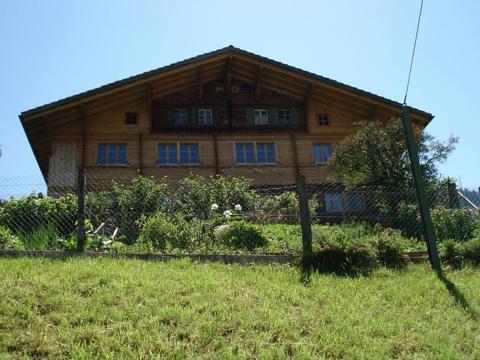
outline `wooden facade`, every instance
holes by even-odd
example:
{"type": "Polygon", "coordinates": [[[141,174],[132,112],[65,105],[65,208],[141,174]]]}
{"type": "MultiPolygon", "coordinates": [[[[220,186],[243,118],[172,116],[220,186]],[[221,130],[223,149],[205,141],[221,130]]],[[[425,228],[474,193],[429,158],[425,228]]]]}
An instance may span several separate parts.
{"type": "MultiPolygon", "coordinates": [[[[356,130],[355,123],[361,120],[385,122],[400,115],[401,104],[265,58],[233,47],[228,47],[155,70],[24,112],[19,115],[43,175],[51,179],[74,172],[79,168],[85,168],[89,174],[104,176],[130,176],[141,175],[177,179],[193,174],[208,175],[218,174],[253,178],[256,184],[293,183],[296,174],[304,174],[309,182],[320,183],[328,181],[325,167],[314,160],[314,144],[330,145],[330,150],[356,130]],[[253,144],[255,149],[274,151],[274,161],[239,163],[237,144],[253,144]],[[161,149],[171,150],[170,144],[178,150],[176,156],[198,156],[196,163],[166,163],[161,149]],[[116,151],[120,160],[113,163],[105,163],[104,157],[108,157],[116,151]],[[211,114],[211,123],[202,123],[209,110],[211,114]],[[189,155],[179,154],[180,149],[191,149],[189,155]],[[262,113],[269,118],[260,123],[262,113]],[[193,149],[186,146],[181,144],[195,144],[193,149]]],[[[416,126],[425,127],[433,117],[428,113],[413,108],[412,116],[416,126]]]]}

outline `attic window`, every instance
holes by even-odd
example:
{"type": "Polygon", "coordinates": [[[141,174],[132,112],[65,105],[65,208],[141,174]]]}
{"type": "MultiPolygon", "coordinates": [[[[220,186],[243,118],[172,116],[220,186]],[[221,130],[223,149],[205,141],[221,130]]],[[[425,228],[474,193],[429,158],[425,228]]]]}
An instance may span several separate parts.
{"type": "Polygon", "coordinates": [[[126,113],[126,124],[129,125],[133,125],[137,124],[138,113],[126,113]]]}
{"type": "Polygon", "coordinates": [[[329,125],[329,118],[328,114],[320,114],[319,113],[318,118],[319,125],[324,126],[329,125]]]}

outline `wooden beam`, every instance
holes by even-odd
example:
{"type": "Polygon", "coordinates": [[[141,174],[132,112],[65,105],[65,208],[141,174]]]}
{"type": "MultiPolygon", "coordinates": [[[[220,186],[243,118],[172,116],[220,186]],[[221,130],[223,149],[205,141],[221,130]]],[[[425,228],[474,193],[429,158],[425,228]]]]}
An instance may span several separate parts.
{"type": "Polygon", "coordinates": [[[198,100],[200,101],[202,100],[203,84],[203,74],[204,70],[202,66],[199,66],[197,70],[198,96],[198,100]]]}
{"type": "Polygon", "coordinates": [[[231,70],[233,58],[231,56],[226,59],[226,72],[225,76],[227,84],[226,92],[227,94],[227,100],[230,100],[231,98],[231,70]]]}
{"type": "Polygon", "coordinates": [[[257,66],[255,80],[255,102],[257,102],[260,94],[261,78],[262,71],[262,67],[261,66],[257,66]]]}
{"type": "Polygon", "coordinates": [[[143,171],[143,144],[142,133],[139,133],[138,136],[138,175],[142,175],[143,171]]]}
{"type": "Polygon", "coordinates": [[[290,134],[293,158],[294,158],[295,169],[295,173],[296,175],[300,175],[300,170],[298,156],[298,151],[295,137],[293,133],[290,134]]]}

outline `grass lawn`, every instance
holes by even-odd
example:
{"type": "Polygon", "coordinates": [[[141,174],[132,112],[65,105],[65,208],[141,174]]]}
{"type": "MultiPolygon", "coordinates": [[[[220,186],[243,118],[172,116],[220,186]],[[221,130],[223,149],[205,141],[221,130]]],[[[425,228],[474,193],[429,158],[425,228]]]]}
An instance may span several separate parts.
{"type": "Polygon", "coordinates": [[[412,265],[403,271],[378,270],[368,277],[351,278],[314,274],[310,286],[300,285],[298,269],[290,266],[233,266],[176,261],[161,263],[132,260],[90,259],[53,260],[39,259],[0,259],[0,359],[7,359],[47,357],[85,359],[89,358],[124,359],[149,358],[261,358],[363,358],[367,359],[402,358],[442,359],[447,358],[480,358],[480,273],[477,268],[451,272],[446,275],[458,287],[457,300],[468,308],[459,305],[451,291],[424,265],[412,265]]]}

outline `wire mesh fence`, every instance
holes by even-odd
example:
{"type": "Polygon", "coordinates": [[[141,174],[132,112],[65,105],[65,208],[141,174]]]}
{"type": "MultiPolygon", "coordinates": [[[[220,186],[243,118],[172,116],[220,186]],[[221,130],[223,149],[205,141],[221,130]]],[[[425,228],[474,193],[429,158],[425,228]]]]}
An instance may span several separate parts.
{"type": "MultiPolygon", "coordinates": [[[[302,250],[302,236],[298,194],[298,184],[286,184],[258,185],[246,179],[192,176],[178,181],[167,178],[133,177],[107,177],[86,173],[83,189],[78,189],[78,173],[45,177],[0,178],[0,225],[8,229],[28,249],[76,249],[80,218],[81,232],[86,235],[86,249],[95,251],[180,253],[191,254],[230,253],[285,253],[300,254],[302,250]],[[79,196],[84,200],[84,209],[78,206],[79,196]]],[[[376,186],[366,186],[348,189],[338,184],[306,184],[308,210],[315,240],[318,229],[326,225],[335,226],[354,223],[393,229],[406,238],[417,239],[421,245],[423,230],[415,190],[376,186]]],[[[474,225],[480,214],[473,208],[460,208],[464,202],[451,183],[428,188],[428,199],[437,237],[441,241],[448,239],[463,241],[471,237],[474,225]]]]}

